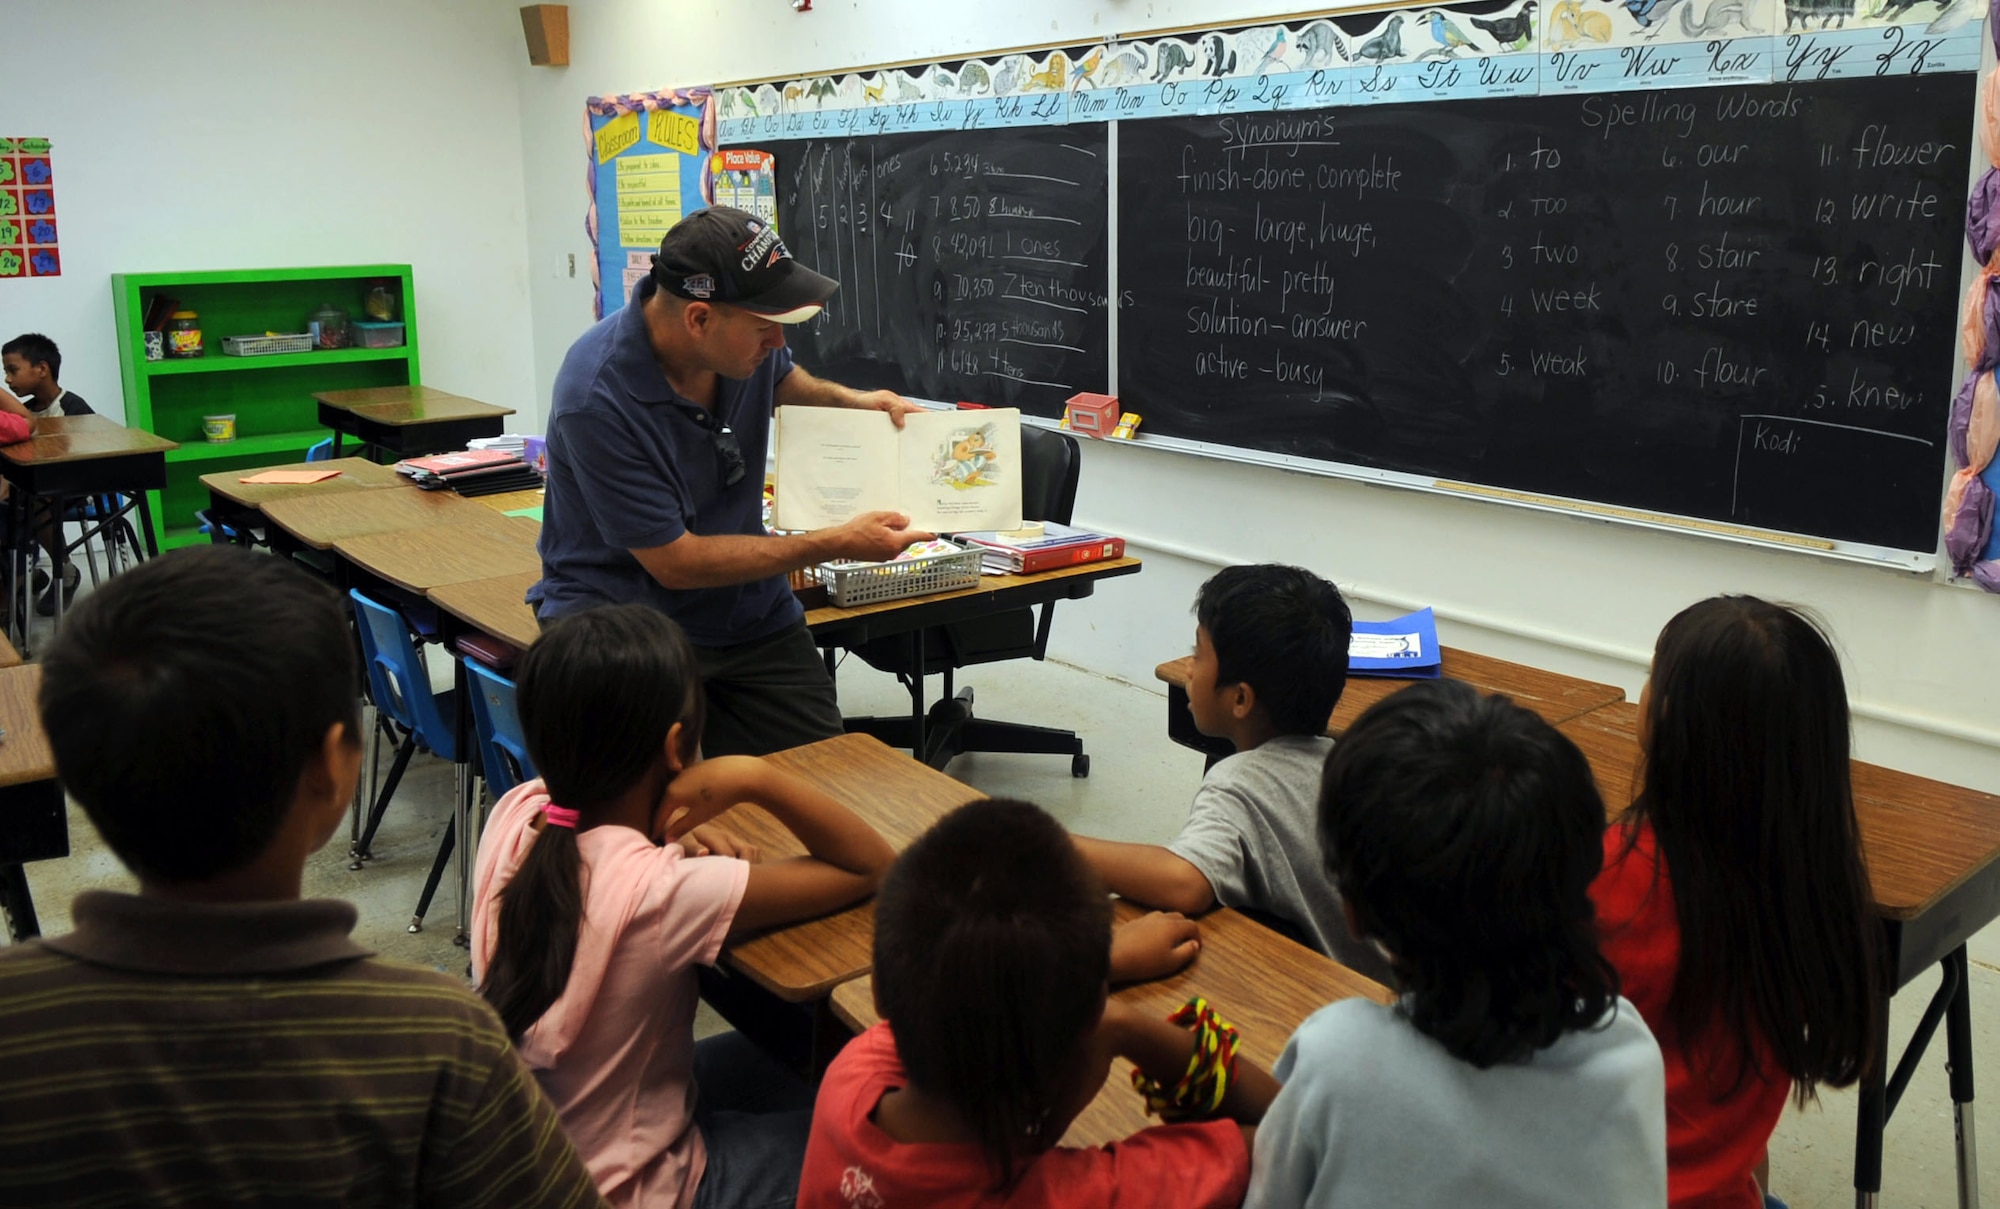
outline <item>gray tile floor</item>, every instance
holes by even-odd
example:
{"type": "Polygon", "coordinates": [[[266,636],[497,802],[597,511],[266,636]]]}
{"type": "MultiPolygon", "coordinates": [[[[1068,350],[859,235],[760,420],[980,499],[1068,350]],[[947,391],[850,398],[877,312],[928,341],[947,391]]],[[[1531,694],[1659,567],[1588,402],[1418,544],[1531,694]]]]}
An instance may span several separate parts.
{"type": "MultiPolygon", "coordinates": [[[[970,677],[982,715],[1073,728],[1084,734],[1094,763],[1088,780],[1071,779],[1067,760],[1056,757],[973,755],[955,761],[950,773],[990,794],[1022,797],[1037,802],[1077,832],[1121,839],[1158,842],[1174,834],[1201,774],[1201,757],[1166,741],[1163,697],[1151,686],[1122,683],[1062,665],[1006,664],[977,669],[970,677]]],[[[307,893],[352,898],[361,908],[360,938],[388,956],[464,975],[465,953],[452,945],[456,902],[443,893],[420,934],[405,929],[449,811],[451,769],[435,761],[417,760],[385,822],[367,870],[349,871],[344,833],[314,860],[307,872],[307,893]]],[[[1883,1206],[1942,1207],[1956,1204],[1951,1119],[1940,1041],[1913,1082],[1889,1130],[1883,1206]]],[[[1772,1146],[1773,1190],[1797,1209],[1850,1205],[1855,1094],[1827,1092],[1817,1107],[1787,1113],[1772,1146]]],[[[68,928],[68,900],[80,888],[131,884],[116,860],[100,846],[81,814],[72,810],[73,856],[30,867],[29,876],[46,932],[68,928]]],[[[1975,1061],[1989,1088],[2000,1078],[2000,932],[1990,928],[1973,942],[1975,1061]]],[[[906,698],[894,681],[853,660],[840,671],[843,706],[849,714],[901,712],[906,698]]],[[[1993,1109],[1979,1127],[1982,1184],[2000,1198],[2000,1108],[1993,1109]]],[[[1891,1027],[1898,1047],[1912,1029],[1937,978],[1932,974],[1897,998],[1891,1027]]]]}

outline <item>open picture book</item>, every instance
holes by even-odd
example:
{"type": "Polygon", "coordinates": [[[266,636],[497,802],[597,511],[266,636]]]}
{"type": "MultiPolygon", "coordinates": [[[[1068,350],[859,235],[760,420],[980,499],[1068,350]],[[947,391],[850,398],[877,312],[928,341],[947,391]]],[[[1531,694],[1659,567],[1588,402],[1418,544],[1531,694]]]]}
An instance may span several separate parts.
{"type": "Polygon", "coordinates": [[[907,513],[914,528],[937,532],[1018,529],[1022,524],[1019,411],[1014,408],[911,413],[899,431],[884,412],[793,406],[779,409],[776,416],[776,529],[803,530],[834,526],[870,510],[907,513]]]}

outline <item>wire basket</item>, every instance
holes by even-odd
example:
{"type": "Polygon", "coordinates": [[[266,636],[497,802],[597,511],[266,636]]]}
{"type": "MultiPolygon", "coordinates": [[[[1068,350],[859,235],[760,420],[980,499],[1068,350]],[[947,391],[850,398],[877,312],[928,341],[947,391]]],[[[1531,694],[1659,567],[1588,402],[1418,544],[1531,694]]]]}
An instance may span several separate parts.
{"type": "Polygon", "coordinates": [[[901,561],[877,563],[837,562],[819,564],[811,569],[819,582],[827,587],[833,605],[840,607],[850,607],[978,586],[980,580],[983,551],[976,546],[953,553],[939,553],[901,561]]]}
{"type": "Polygon", "coordinates": [[[249,357],[311,351],[313,337],[308,333],[292,334],[228,336],[222,340],[224,355],[249,357]]]}

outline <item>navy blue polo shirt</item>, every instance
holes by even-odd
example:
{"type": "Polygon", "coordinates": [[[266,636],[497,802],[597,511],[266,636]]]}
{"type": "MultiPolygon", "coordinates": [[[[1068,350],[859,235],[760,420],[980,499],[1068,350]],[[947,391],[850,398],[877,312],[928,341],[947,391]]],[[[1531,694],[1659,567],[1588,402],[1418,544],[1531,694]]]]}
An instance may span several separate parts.
{"type": "Polygon", "coordinates": [[[641,308],[656,286],[649,277],[638,284],[628,305],[594,325],[570,348],[555,382],[547,432],[547,488],[539,547],[544,575],[526,597],[543,621],[604,603],[648,603],[676,619],[696,646],[728,646],[765,639],[801,621],[803,613],[783,575],[719,588],[667,589],[651,576],[629,551],[666,545],[683,535],[762,535],[761,488],[776,384],[793,368],[789,349],[779,348],[746,380],[719,379],[714,421],[731,429],[743,453],[745,474],[728,488],[705,408],[675,393],[654,356],[641,308]]]}

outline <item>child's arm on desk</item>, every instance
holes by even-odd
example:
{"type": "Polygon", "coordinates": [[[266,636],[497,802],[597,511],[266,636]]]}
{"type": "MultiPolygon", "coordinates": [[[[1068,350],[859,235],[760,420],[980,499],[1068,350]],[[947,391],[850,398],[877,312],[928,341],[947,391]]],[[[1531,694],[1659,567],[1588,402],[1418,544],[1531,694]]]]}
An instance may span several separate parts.
{"type": "Polygon", "coordinates": [[[1191,863],[1162,846],[1073,837],[1080,853],[1112,892],[1139,903],[1191,915],[1206,911],[1216,903],[1214,891],[1206,876],[1191,863]]]}
{"type": "Polygon", "coordinates": [[[839,909],[872,895],[895,857],[892,849],[871,827],[838,802],[806,782],[751,756],[732,756],[697,763],[674,779],[657,815],[656,832],[671,842],[740,802],[750,802],[771,813],[803,843],[810,856],[754,865],[729,931],[730,938],[839,909]]]}
{"type": "MultiPolygon", "coordinates": [[[[1187,1070],[1194,1039],[1192,1033],[1167,1021],[1146,1016],[1115,998],[1109,999],[1097,1033],[1098,1044],[1108,1047],[1112,1054],[1124,1057],[1150,1079],[1170,1086],[1179,1081],[1187,1070]]],[[[1242,1123],[1247,1146],[1254,1140],[1254,1126],[1261,1121],[1281,1086],[1265,1069],[1238,1053],[1232,1075],[1216,1115],[1242,1123]]]]}

